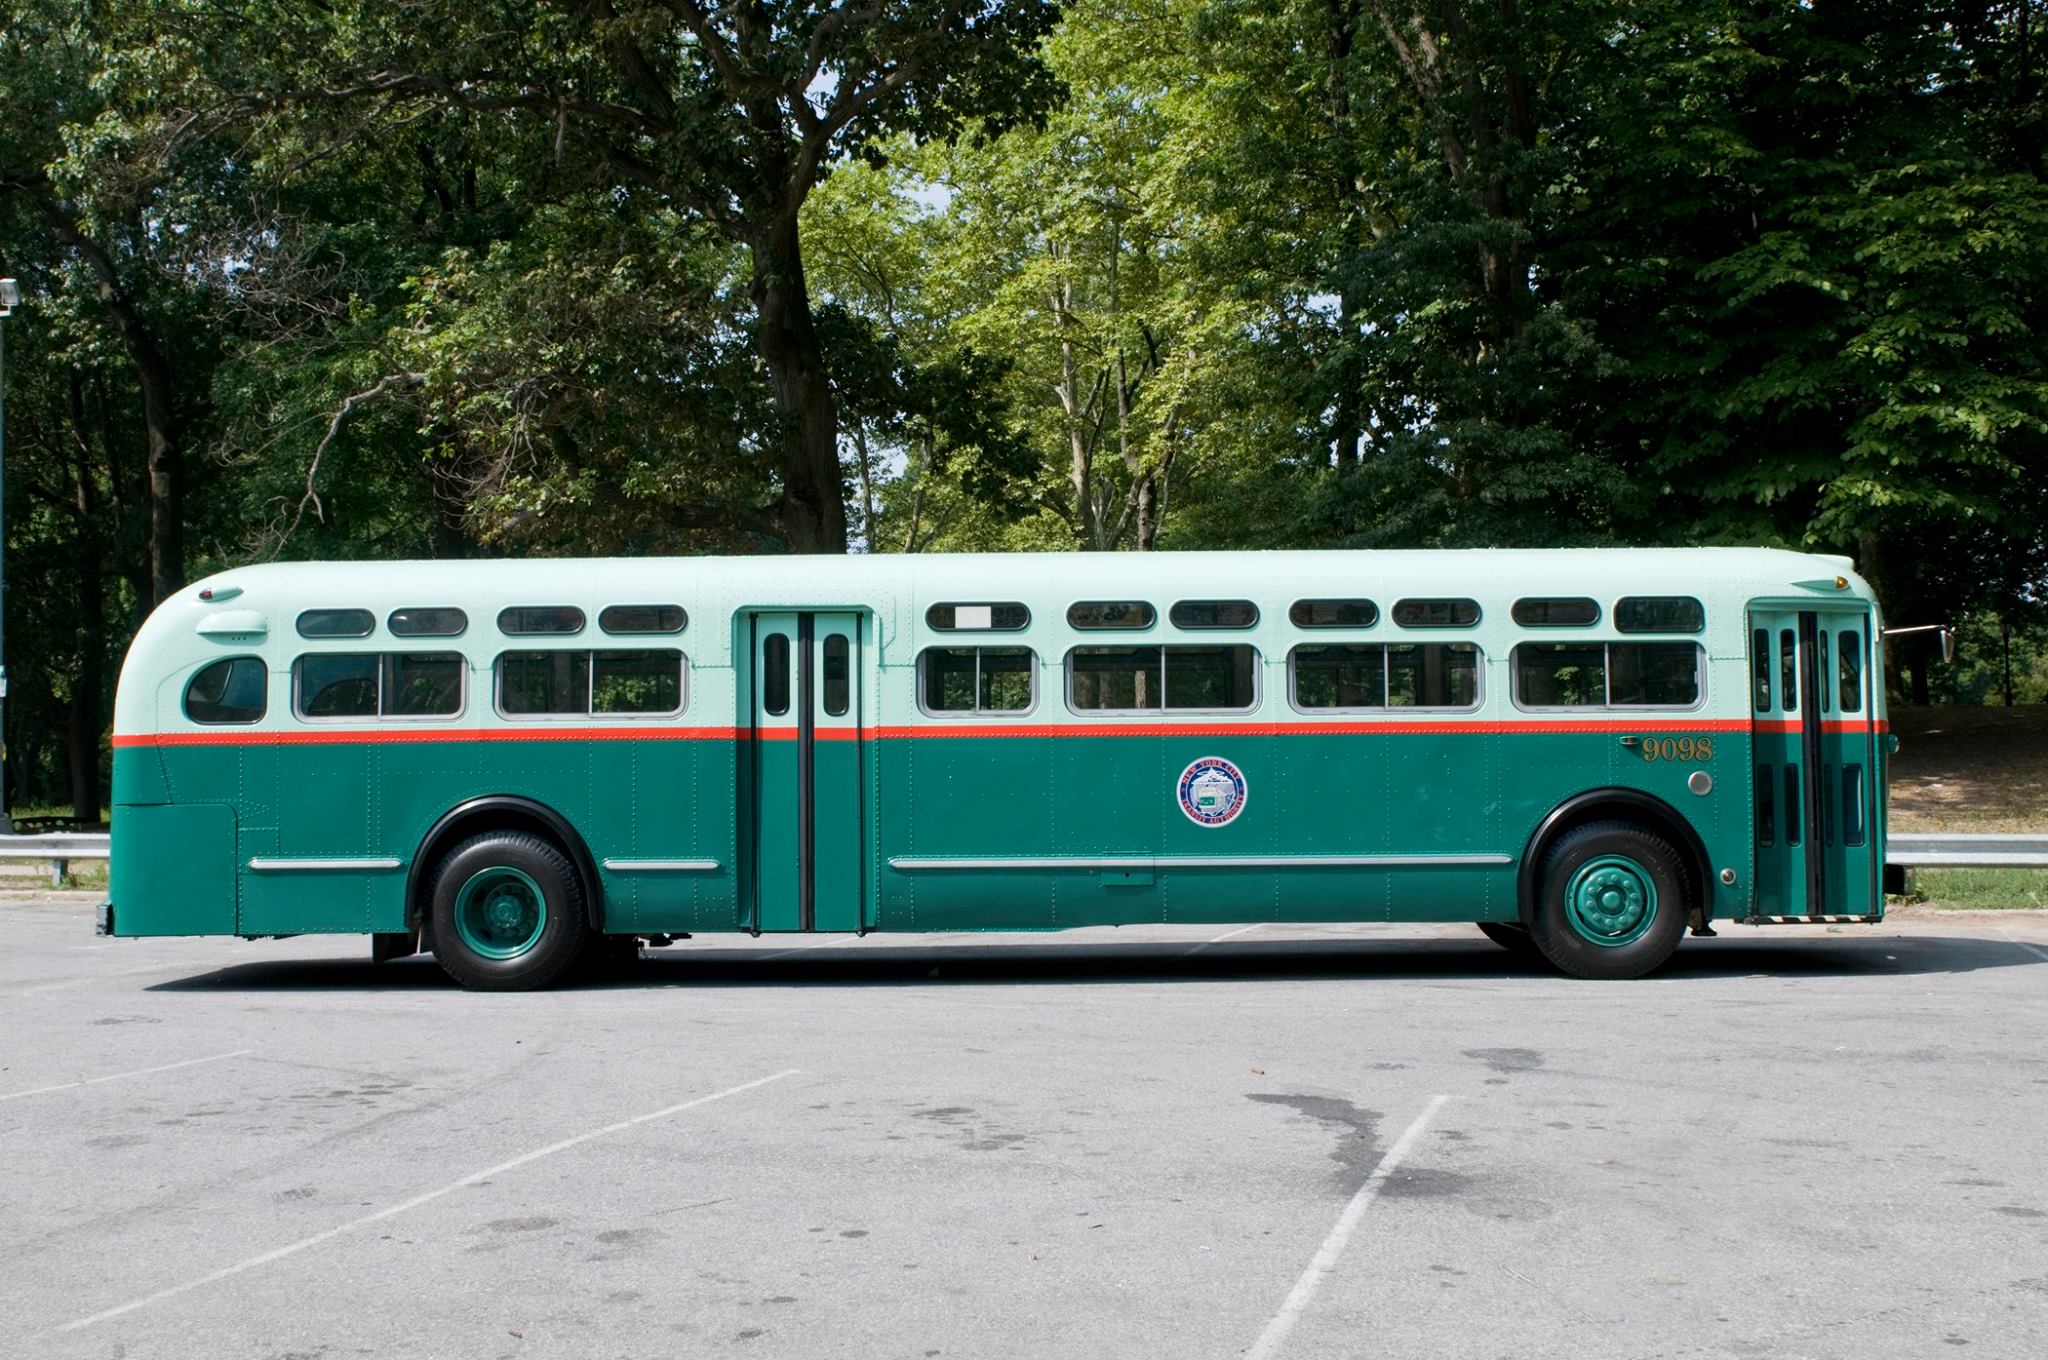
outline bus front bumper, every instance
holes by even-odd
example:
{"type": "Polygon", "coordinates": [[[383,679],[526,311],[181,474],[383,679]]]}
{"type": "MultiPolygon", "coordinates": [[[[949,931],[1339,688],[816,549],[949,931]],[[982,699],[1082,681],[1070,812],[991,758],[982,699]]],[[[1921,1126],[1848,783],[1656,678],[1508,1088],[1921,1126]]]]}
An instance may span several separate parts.
{"type": "Polygon", "coordinates": [[[95,934],[99,936],[109,936],[113,934],[113,902],[109,899],[97,904],[95,916],[95,934]]]}

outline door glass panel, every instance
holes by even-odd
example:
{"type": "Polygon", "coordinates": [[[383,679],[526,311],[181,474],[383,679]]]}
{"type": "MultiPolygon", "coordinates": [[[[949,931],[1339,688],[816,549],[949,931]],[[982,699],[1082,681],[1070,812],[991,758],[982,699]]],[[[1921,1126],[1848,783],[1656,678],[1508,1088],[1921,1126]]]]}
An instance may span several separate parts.
{"type": "Polygon", "coordinates": [[[1824,629],[1817,633],[1817,657],[1816,674],[1819,692],[1819,707],[1821,712],[1825,713],[1831,710],[1831,688],[1828,682],[1831,671],[1829,652],[1829,633],[1824,629]]]}
{"type": "Polygon", "coordinates": [[[1784,780],[1785,791],[1784,806],[1785,841],[1787,845],[1797,846],[1801,841],[1801,788],[1800,771],[1798,765],[1786,765],[1784,780]]]}
{"type": "Polygon", "coordinates": [[[1797,644],[1795,631],[1788,628],[1780,631],[1780,704],[1782,712],[1791,713],[1798,711],[1796,680],[1797,670],[1797,644]]]}
{"type": "Polygon", "coordinates": [[[764,711],[770,716],[782,716],[788,712],[790,700],[790,642],[786,634],[774,633],[764,639],[762,652],[763,680],[762,690],[764,711]]]}
{"type": "Polygon", "coordinates": [[[1861,712],[1861,653],[1859,632],[1845,629],[1839,636],[1838,646],[1840,707],[1843,713],[1861,712]]]}
{"type": "Polygon", "coordinates": [[[1861,846],[1865,840],[1863,797],[1863,767],[1859,764],[1844,765],[1842,784],[1844,844],[1851,846],[1861,846]]]}
{"type": "Polygon", "coordinates": [[[1755,712],[1762,715],[1771,709],[1771,676],[1770,637],[1767,629],[1754,630],[1752,641],[1753,676],[1755,689],[1754,704],[1755,712]]]}
{"type": "Polygon", "coordinates": [[[845,635],[835,633],[825,638],[823,646],[823,698],[824,712],[829,716],[845,716],[850,705],[850,679],[849,640],[845,635]]]}
{"type": "Polygon", "coordinates": [[[1773,769],[1768,763],[1757,766],[1756,788],[1757,792],[1757,823],[1759,844],[1766,847],[1773,846],[1775,839],[1775,825],[1773,769]]]}

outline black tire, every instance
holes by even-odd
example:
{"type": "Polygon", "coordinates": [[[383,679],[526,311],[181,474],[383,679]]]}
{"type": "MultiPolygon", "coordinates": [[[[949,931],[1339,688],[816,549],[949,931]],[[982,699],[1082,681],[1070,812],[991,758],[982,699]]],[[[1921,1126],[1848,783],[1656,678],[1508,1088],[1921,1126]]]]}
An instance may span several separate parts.
{"type": "Polygon", "coordinates": [[[1668,961],[1683,937],[1687,916],[1686,863],[1677,848],[1659,834],[1632,822],[1602,821],[1575,828],[1556,841],[1544,857],[1529,935],[1536,949],[1557,968],[1572,976],[1591,979],[1632,979],[1648,975],[1668,961]]]}
{"type": "Polygon", "coordinates": [[[437,864],[428,890],[434,954],[445,971],[466,989],[489,991],[535,990],[556,984],[576,966],[588,942],[583,890],[573,864],[555,844],[529,833],[497,832],[474,836],[453,847],[437,864]]]}
{"type": "Polygon", "coordinates": [[[1532,959],[1540,956],[1527,928],[1518,924],[1494,922],[1477,922],[1477,927],[1487,938],[1518,956],[1532,959]]]}

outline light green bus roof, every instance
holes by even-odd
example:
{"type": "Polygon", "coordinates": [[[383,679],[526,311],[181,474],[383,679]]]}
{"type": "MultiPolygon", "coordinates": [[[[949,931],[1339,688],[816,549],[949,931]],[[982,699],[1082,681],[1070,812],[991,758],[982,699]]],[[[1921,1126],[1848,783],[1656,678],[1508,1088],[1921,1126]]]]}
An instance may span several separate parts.
{"type": "Polygon", "coordinates": [[[757,608],[857,608],[874,612],[886,663],[905,666],[933,635],[924,628],[923,611],[934,602],[1024,602],[1032,612],[1031,628],[1022,634],[978,634],[985,641],[1033,637],[1050,656],[1075,640],[1064,611],[1074,601],[1134,599],[1152,602],[1160,618],[1150,637],[1176,634],[1166,615],[1177,599],[1250,599],[1262,611],[1258,629],[1226,636],[1260,642],[1269,658],[1299,636],[1287,623],[1287,608],[1295,599],[1365,597],[1387,611],[1402,597],[1469,597],[1481,603],[1481,624],[1445,633],[1487,640],[1523,634],[1509,623],[1508,605],[1525,596],[1591,596],[1602,605],[1602,624],[1577,635],[1606,634],[1613,600],[1624,595],[1691,595],[1704,601],[1720,655],[1740,651],[1742,607],[1756,599],[1872,598],[1847,558],[1752,548],[1344,551],[792,556],[281,563],[236,567],[185,587],[153,611],[130,648],[116,701],[116,732],[155,731],[158,686],[207,659],[243,653],[262,654],[276,667],[309,647],[293,627],[301,610],[360,607],[376,615],[376,630],[366,640],[323,640],[324,649],[449,648],[484,659],[509,645],[494,625],[499,610],[518,605],[576,605],[590,620],[579,638],[522,639],[527,645],[650,646],[655,638],[611,638],[597,629],[597,612],[611,604],[677,604],[690,615],[682,643],[696,669],[730,665],[734,611],[757,608]],[[384,624],[392,609],[457,605],[469,614],[469,630],[459,639],[393,639],[384,624]],[[236,622],[261,622],[263,633],[235,633],[236,622]]]}

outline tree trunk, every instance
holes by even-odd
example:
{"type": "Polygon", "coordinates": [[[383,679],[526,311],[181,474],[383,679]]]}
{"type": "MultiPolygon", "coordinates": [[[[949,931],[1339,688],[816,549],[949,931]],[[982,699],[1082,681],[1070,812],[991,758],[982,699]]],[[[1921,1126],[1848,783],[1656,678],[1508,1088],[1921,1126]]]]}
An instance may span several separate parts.
{"type": "Polygon", "coordinates": [[[74,368],[71,377],[71,410],[78,451],[74,463],[74,502],[78,517],[75,548],[78,668],[70,699],[67,726],[68,761],[74,817],[83,824],[97,823],[101,815],[100,742],[106,665],[104,578],[106,543],[95,472],[88,455],[92,440],[87,427],[82,379],[74,368]]]}
{"type": "Polygon", "coordinates": [[[847,532],[843,482],[839,459],[836,405],[815,325],[802,264],[796,215],[788,212],[750,242],[753,269],[750,288],[756,312],[756,348],[766,368],[781,428],[783,492],[780,519],[789,547],[798,552],[845,553],[847,532]]]}

